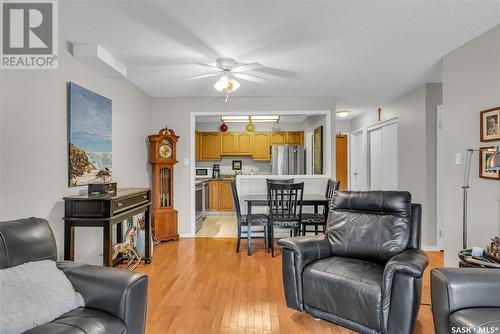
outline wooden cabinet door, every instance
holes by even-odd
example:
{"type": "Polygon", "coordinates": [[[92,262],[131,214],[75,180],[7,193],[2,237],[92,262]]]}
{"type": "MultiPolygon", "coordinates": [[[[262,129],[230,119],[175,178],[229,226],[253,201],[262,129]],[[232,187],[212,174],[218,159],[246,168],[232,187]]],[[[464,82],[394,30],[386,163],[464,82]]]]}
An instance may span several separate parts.
{"type": "Polygon", "coordinates": [[[199,131],[196,131],[195,134],[195,160],[197,161],[201,160],[201,136],[199,131]]]}
{"type": "Polygon", "coordinates": [[[235,132],[223,132],[220,134],[221,138],[221,155],[236,155],[238,151],[237,146],[237,133],[235,132]]]}
{"type": "Polygon", "coordinates": [[[253,146],[252,159],[255,160],[265,161],[269,161],[271,157],[270,150],[270,132],[253,132],[253,146]]]}
{"type": "Polygon", "coordinates": [[[233,209],[233,203],[232,194],[231,181],[227,181],[223,180],[225,181],[218,181],[219,185],[219,191],[218,196],[219,204],[218,206],[220,211],[232,211],[233,209]]]}
{"type": "Polygon", "coordinates": [[[219,132],[200,132],[201,142],[201,160],[220,160],[220,141],[219,132]]]}
{"type": "Polygon", "coordinates": [[[293,145],[302,146],[303,144],[303,132],[301,131],[288,131],[287,136],[287,144],[289,145],[293,145]]]}
{"type": "Polygon", "coordinates": [[[253,147],[252,139],[253,137],[252,132],[238,132],[237,135],[237,155],[252,155],[252,150],[253,152],[252,145],[253,147]]]}
{"type": "Polygon", "coordinates": [[[283,131],[280,131],[276,132],[272,132],[271,137],[271,145],[285,145],[287,142],[287,132],[283,131]]]}
{"type": "Polygon", "coordinates": [[[219,206],[219,181],[209,181],[209,206],[208,210],[213,211],[217,211],[219,206]]]}

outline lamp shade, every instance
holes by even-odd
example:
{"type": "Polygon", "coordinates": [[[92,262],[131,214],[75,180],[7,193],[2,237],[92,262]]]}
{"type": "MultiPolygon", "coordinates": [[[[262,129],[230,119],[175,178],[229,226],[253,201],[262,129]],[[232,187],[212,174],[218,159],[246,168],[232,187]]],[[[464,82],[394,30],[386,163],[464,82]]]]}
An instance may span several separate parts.
{"type": "Polygon", "coordinates": [[[489,157],[487,161],[486,162],[486,168],[485,166],[486,171],[496,171],[500,170],[500,146],[496,146],[498,147],[495,147],[495,153],[489,157]]]}

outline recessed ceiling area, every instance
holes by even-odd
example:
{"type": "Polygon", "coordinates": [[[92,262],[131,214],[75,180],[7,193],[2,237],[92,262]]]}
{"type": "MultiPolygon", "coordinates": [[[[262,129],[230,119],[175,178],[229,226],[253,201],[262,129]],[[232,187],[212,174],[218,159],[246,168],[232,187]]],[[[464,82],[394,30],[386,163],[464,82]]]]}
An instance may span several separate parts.
{"type": "Polygon", "coordinates": [[[60,1],[60,33],[66,41],[100,45],[128,67],[128,80],[154,97],[218,97],[223,95],[213,89],[214,78],[186,81],[185,78],[206,74],[205,69],[195,63],[214,63],[217,58],[230,57],[244,63],[258,62],[271,69],[257,70],[251,73],[267,80],[265,84],[243,82],[233,96],[336,96],[342,109],[360,110],[389,100],[422,83],[440,81],[441,57],[487,30],[500,23],[500,1],[368,1],[228,2],[186,1],[182,2],[117,1],[60,1]]]}
{"type": "MultiPolygon", "coordinates": [[[[279,123],[301,123],[305,122],[310,115],[301,114],[289,115],[282,115],[280,114],[275,116],[279,116],[279,123]]],[[[196,122],[199,123],[222,123],[220,115],[198,115],[200,116],[196,116],[196,122]]]]}

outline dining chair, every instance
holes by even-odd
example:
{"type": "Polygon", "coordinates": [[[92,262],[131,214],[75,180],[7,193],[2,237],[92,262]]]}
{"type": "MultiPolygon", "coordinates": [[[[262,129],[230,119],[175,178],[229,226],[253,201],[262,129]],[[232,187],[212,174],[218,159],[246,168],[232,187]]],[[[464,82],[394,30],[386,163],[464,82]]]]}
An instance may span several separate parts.
{"type": "MultiPolygon", "coordinates": [[[[261,227],[264,229],[254,232],[263,232],[264,236],[263,237],[265,241],[266,252],[270,251],[269,250],[269,241],[268,216],[265,214],[252,214],[250,223],[247,215],[242,215],[241,210],[240,203],[235,180],[231,180],[231,186],[233,199],[236,216],[237,224],[237,237],[236,252],[240,252],[240,247],[241,239],[247,239],[247,248],[248,256],[252,255],[251,254],[252,227],[261,227]],[[246,230],[242,230],[242,226],[246,226],[246,230]],[[243,233],[245,236],[241,237],[243,233]]],[[[253,237],[256,238],[263,238],[261,237],[253,237]]]]}
{"type": "Polygon", "coordinates": [[[269,228],[270,246],[273,258],[274,256],[274,228],[293,230],[293,235],[299,234],[302,211],[302,206],[304,183],[301,183],[286,184],[280,183],[268,183],[269,215],[269,228]]]}
{"type": "MultiPolygon", "coordinates": [[[[315,235],[319,234],[319,226],[322,226],[322,232],[324,233],[326,228],[326,224],[328,212],[318,213],[318,206],[314,206],[314,213],[302,213],[301,227],[302,235],[306,235],[306,232],[313,232],[311,231],[307,231],[307,226],[314,226],[315,235]]],[[[326,191],[325,193],[325,197],[331,200],[335,192],[339,190],[340,181],[329,179],[327,183],[326,191]]]]}

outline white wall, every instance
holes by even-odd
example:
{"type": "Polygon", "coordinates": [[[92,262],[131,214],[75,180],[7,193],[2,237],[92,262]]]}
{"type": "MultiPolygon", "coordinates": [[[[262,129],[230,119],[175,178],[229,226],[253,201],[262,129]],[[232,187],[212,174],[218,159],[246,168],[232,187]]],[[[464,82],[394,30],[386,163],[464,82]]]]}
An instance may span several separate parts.
{"type": "MultiPolygon", "coordinates": [[[[152,132],[156,132],[165,125],[175,130],[180,137],[177,147],[177,158],[180,162],[176,167],[174,175],[174,186],[176,190],[176,197],[175,206],[179,213],[179,231],[181,235],[191,235],[191,226],[190,217],[193,202],[191,184],[191,170],[194,166],[190,153],[194,146],[193,138],[190,132],[191,112],[246,112],[267,111],[271,114],[277,111],[300,111],[304,113],[329,110],[335,113],[335,97],[231,97],[228,102],[224,104],[224,98],[153,98],[152,132]],[[187,158],[187,166],[183,163],[187,158]]],[[[330,137],[331,156],[335,157],[333,141],[330,137]]],[[[332,129],[335,129],[335,117],[331,117],[332,129]]],[[[330,162],[330,169],[334,169],[335,164],[330,162]]]]}
{"type": "MultiPolygon", "coordinates": [[[[479,138],[479,114],[481,110],[499,106],[500,102],[500,25],[496,27],[467,43],[444,57],[443,64],[444,146],[444,200],[444,231],[445,265],[455,267],[458,263],[456,254],[462,247],[461,186],[465,165],[455,165],[455,153],[460,152],[465,157],[466,148],[476,148],[500,143],[480,143],[479,138]]],[[[489,239],[500,234],[500,182],[492,180],[486,180],[478,178],[478,157],[476,152],[473,160],[470,181],[469,202],[469,247],[476,245],[484,248],[489,239]]]]}
{"type": "MultiPolygon", "coordinates": [[[[151,132],[151,98],[143,92],[124,79],[106,77],[82,64],[61,47],[58,70],[19,70],[3,71],[1,80],[2,92],[1,106],[3,110],[0,149],[2,153],[0,199],[4,209],[1,215],[2,220],[34,216],[48,219],[56,237],[59,259],[63,256],[63,196],[86,192],[86,187],[68,188],[67,147],[67,123],[66,82],[72,81],[112,100],[113,162],[113,179],[117,182],[119,187],[134,186],[149,186],[147,143],[146,136],[151,132]]],[[[86,229],[78,232],[76,260],[99,263],[98,254],[102,253],[100,231],[86,229]]]]}
{"type": "Polygon", "coordinates": [[[2,81],[3,71],[0,70],[0,220],[2,216],[3,218],[3,193],[1,190],[3,187],[2,179],[3,169],[3,156],[2,143],[3,133],[2,129],[3,123],[2,100],[2,96],[3,92],[2,87],[2,81]]]}
{"type": "Polygon", "coordinates": [[[351,131],[351,120],[345,119],[337,119],[336,122],[336,133],[350,133],[351,131]]]}
{"type": "MultiPolygon", "coordinates": [[[[437,241],[436,200],[436,108],[441,102],[441,83],[428,83],[414,89],[382,105],[382,121],[397,117],[399,118],[398,141],[398,184],[399,190],[406,190],[411,192],[413,202],[422,203],[423,211],[422,245],[427,246],[436,246],[437,241]]],[[[369,126],[377,123],[377,111],[363,114],[351,120],[351,129],[355,130],[369,126]]]]}

